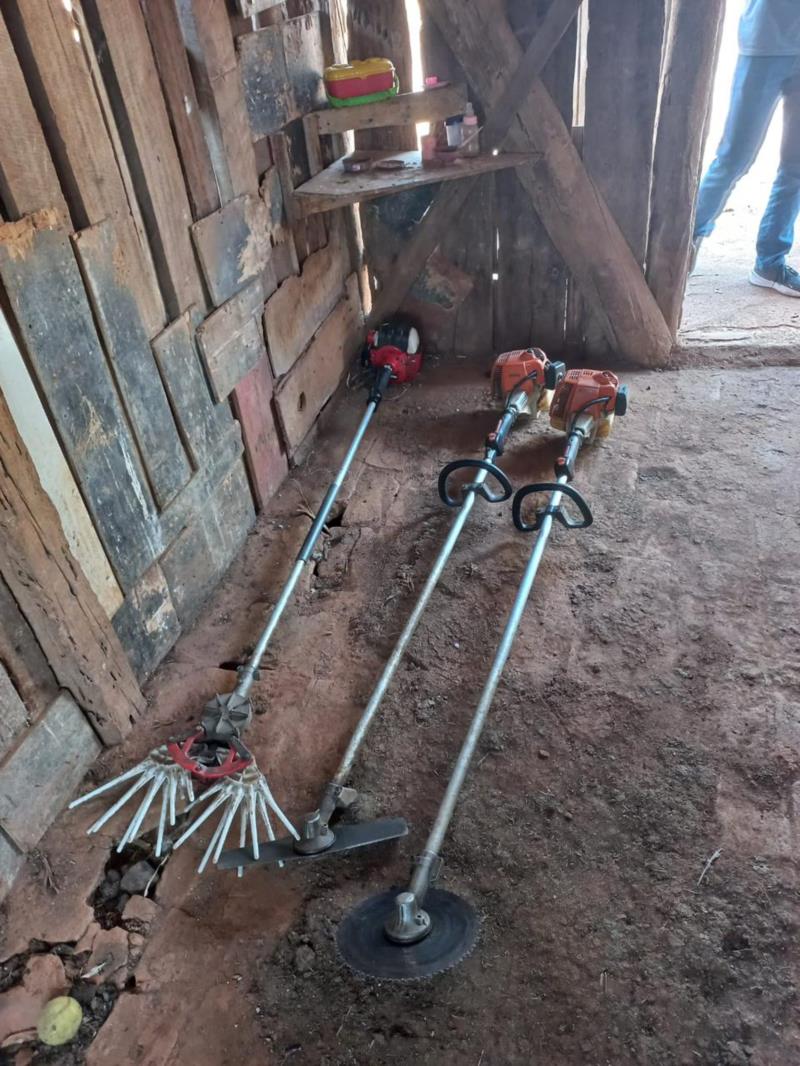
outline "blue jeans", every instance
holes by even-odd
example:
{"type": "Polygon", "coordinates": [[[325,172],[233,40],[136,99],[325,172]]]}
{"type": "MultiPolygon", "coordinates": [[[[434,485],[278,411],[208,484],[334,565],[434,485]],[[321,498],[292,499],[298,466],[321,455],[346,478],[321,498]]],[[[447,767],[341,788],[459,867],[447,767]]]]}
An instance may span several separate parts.
{"type": "Polygon", "coordinates": [[[784,96],[784,119],[780,166],[759,228],[756,265],[759,271],[782,265],[793,244],[795,223],[800,209],[800,64],[795,56],[740,56],[735,73],[729,114],[717,155],[703,179],[698,194],[694,238],[709,236],[737,181],[750,169],[761,148],[777,104],[784,96]]]}

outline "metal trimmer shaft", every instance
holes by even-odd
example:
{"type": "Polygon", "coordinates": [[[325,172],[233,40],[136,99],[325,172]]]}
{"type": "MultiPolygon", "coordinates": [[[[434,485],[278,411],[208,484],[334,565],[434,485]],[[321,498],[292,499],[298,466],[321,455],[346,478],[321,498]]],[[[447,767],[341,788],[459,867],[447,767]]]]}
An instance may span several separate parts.
{"type": "Polygon", "coordinates": [[[371,421],[379,405],[382,393],[388,385],[392,372],[390,367],[384,367],[379,372],[375,388],[356,432],[334,480],[328,490],[315,519],[304,541],[288,579],[260,637],[246,665],[242,668],[234,694],[241,697],[248,695],[267,647],[305,567],[312,555],[333,506],[371,421]]]}

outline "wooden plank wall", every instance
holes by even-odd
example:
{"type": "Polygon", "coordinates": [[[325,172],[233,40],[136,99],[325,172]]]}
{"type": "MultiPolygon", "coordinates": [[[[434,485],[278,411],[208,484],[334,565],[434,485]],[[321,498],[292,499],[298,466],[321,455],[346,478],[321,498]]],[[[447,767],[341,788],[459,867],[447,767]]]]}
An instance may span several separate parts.
{"type": "Polygon", "coordinates": [[[33,456],[69,541],[140,677],[151,672],[196,613],[237,552],[258,508],[264,508],[335,384],[361,333],[361,306],[352,284],[351,238],[344,213],[303,223],[293,220],[285,194],[308,174],[301,115],[320,102],[319,67],[334,54],[329,3],[283,4],[250,21],[230,16],[225,0],[72,0],[24,0],[3,6],[0,27],[0,299],[4,308],[4,350],[14,354],[16,370],[1,379],[16,418],[36,395],[49,433],[37,434],[33,456]],[[292,107],[273,124],[267,107],[254,116],[242,81],[243,67],[278,41],[286,74],[282,91],[292,107]],[[335,335],[345,321],[344,348],[325,369],[324,387],[301,389],[307,398],[301,419],[280,408],[306,379],[325,337],[335,335]],[[269,136],[285,133],[292,154],[275,162],[269,136]],[[56,492],[52,470],[68,474],[56,492]]]}

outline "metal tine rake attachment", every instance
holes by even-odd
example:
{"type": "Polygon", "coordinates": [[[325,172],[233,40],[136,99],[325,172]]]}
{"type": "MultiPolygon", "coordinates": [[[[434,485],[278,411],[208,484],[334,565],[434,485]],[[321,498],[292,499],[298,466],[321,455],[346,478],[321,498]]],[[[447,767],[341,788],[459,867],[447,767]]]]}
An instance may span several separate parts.
{"type": "Polygon", "coordinates": [[[459,510],[409,618],[378,680],[351,738],[334,778],[325,787],[317,810],[306,816],[299,839],[295,836],[265,843],[257,850],[249,846],[221,854],[219,866],[230,869],[257,864],[265,865],[335,854],[402,837],[409,831],[403,818],[386,818],[367,823],[330,825],[336,813],[354,802],[357,792],[346,786],[352,767],[407,647],[412,638],[467,521],[478,494],[490,503],[502,503],[513,495],[512,483],[494,462],[503,452],[508,436],[521,414],[535,414],[549,407],[554,390],[566,373],[564,363],[550,361],[542,351],[529,349],[502,354],[495,362],[492,375],[494,397],[503,405],[503,413],[496,428],[486,439],[484,459],[460,459],[445,466],[439,477],[439,492],[444,504],[459,510]],[[456,475],[465,471],[470,481],[455,492],[456,475]],[[497,487],[486,485],[491,477],[497,487]]]}
{"type": "Polygon", "coordinates": [[[626,413],[627,391],[610,372],[579,370],[569,372],[555,394],[551,410],[551,424],[567,432],[566,450],[556,462],[556,481],[529,485],[517,491],[513,506],[514,523],[520,531],[537,533],[486,681],[423,850],[413,868],[406,890],[382,892],[362,902],[338,925],[337,948],[347,964],[358,973],[382,980],[411,980],[431,976],[455,966],[469,954],[477,941],[480,920],[470,904],[456,894],[434,887],[442,864],[441,850],[476,749],[514,643],[553,525],[557,521],[569,529],[587,528],[593,520],[589,505],[571,484],[575,461],[584,442],[609,434],[614,416],[626,413]],[[527,516],[530,499],[547,497],[546,507],[536,509],[533,520],[527,516]],[[563,505],[567,498],[576,505],[579,513],[567,513],[563,505]]]}
{"type": "Polygon", "coordinates": [[[164,852],[167,826],[175,828],[179,814],[194,812],[197,816],[173,844],[179,847],[206,826],[213,814],[220,817],[198,867],[199,874],[219,859],[238,813],[240,847],[246,846],[249,832],[251,854],[259,855],[259,834],[265,828],[268,841],[275,841],[271,813],[294,840],[300,836],[275,799],[265,777],[241,738],[253,715],[249,693],[274,632],[311,557],[364,436],[390,382],[409,383],[418,375],[422,361],[417,331],[404,324],[389,324],[371,333],[361,363],[373,373],[367,407],[341,465],[324,498],[281,593],[247,663],[239,669],[238,683],[231,693],[218,695],[205,706],[198,729],[183,741],[173,741],[152,750],[139,764],[70,803],[72,809],[131,781],[128,789],[86,831],[96,833],[137,795],[146,790],[116,848],[119,853],[138,836],[151,809],[157,805],[160,793],[160,811],[154,852],[157,858],[164,852]],[[205,789],[198,796],[195,788],[205,789]]]}

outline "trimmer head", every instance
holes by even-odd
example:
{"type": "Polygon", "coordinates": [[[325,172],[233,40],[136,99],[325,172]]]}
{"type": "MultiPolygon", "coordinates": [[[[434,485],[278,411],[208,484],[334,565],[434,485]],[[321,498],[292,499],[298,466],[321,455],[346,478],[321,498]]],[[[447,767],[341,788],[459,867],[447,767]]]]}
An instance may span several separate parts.
{"type": "Polygon", "coordinates": [[[454,967],[470,954],[477,940],[480,925],[478,916],[470,904],[460,897],[448,891],[430,888],[425,895],[424,908],[430,919],[429,931],[423,938],[413,943],[402,944],[389,939],[385,930],[395,913],[398,889],[389,890],[363,901],[340,923],[337,933],[337,949],[349,967],[361,975],[384,981],[408,981],[426,978],[454,967]]]}

